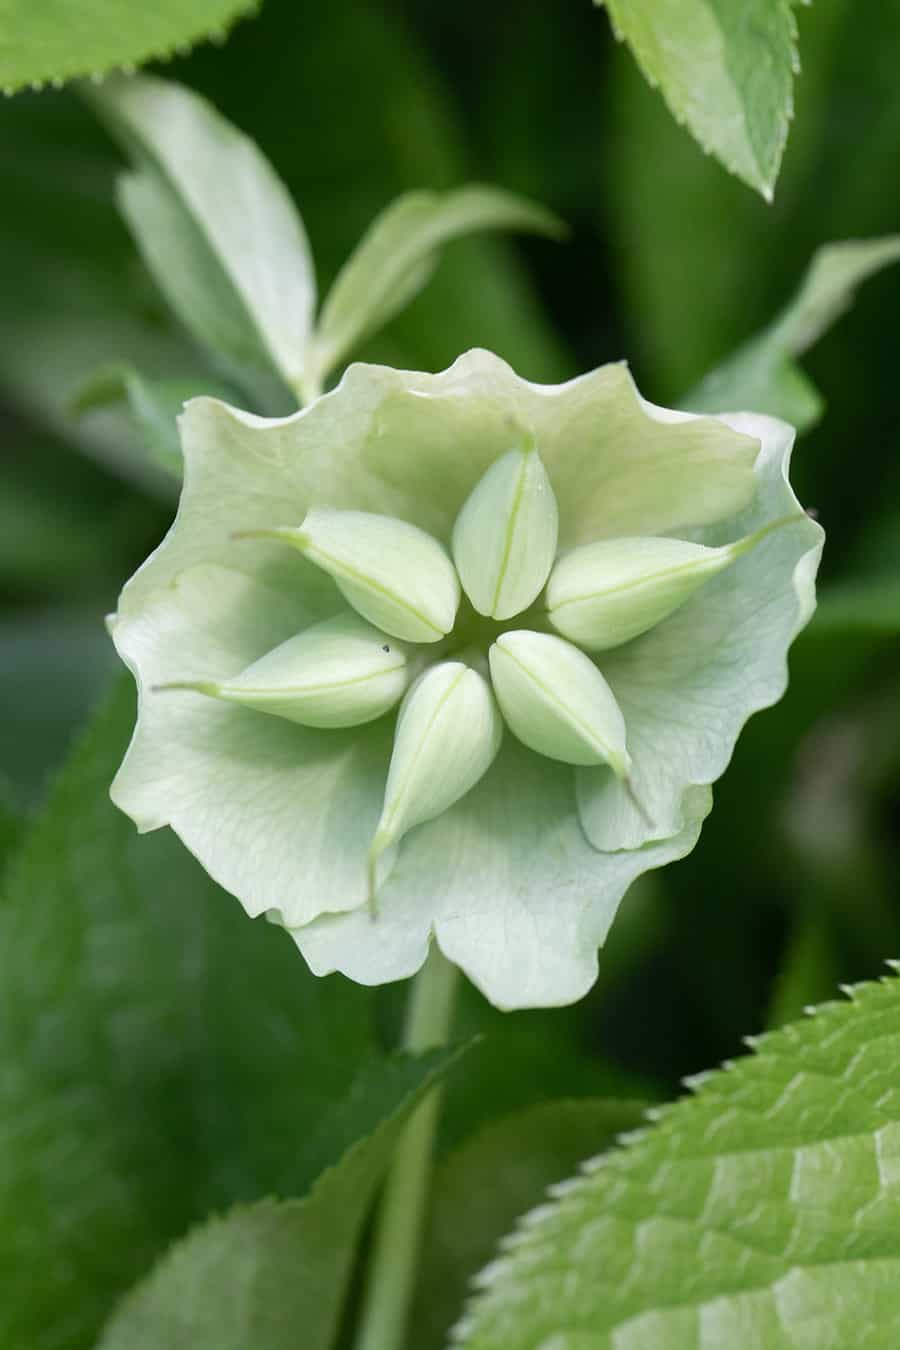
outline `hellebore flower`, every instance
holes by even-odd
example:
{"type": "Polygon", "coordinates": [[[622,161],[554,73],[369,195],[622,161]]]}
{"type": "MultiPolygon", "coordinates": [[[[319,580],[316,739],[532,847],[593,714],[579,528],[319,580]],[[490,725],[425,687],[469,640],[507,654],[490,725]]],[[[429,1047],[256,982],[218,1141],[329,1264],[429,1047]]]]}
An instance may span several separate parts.
{"type": "Polygon", "coordinates": [[[800,509],[786,478],[792,430],[774,419],[744,414],[705,418],[656,408],[640,398],[624,365],[609,365],[556,388],[527,383],[489,352],[472,351],[437,376],[355,364],[334,390],[292,417],[269,421],[205,397],[189,403],[181,423],[186,478],[178,516],[165,541],[125,587],[111,633],[139,688],[138,728],[111,792],[142,831],[169,824],[214,877],[254,915],[265,914],[288,929],[314,972],[338,971],[367,984],[408,977],[422,965],[431,939],[498,1005],[507,1008],[567,1003],[584,994],[597,974],[597,951],[631,881],[692,849],[743,722],[785,690],[787,646],[811,614],[822,531],[800,509]]]}

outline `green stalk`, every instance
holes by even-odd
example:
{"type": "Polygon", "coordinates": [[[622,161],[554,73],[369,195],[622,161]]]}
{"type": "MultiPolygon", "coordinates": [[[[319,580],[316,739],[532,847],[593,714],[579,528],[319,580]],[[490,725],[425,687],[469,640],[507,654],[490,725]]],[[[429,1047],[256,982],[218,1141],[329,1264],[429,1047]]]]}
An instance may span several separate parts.
{"type": "MultiPolygon", "coordinates": [[[[419,1106],[407,1124],[386,1181],[377,1216],[355,1350],[403,1350],[426,1211],[435,1133],[440,1105],[440,1090],[435,1088],[419,1106]]],[[[411,989],[403,1042],[404,1049],[419,1053],[446,1043],[451,1029],[457,971],[434,946],[411,989]]]]}

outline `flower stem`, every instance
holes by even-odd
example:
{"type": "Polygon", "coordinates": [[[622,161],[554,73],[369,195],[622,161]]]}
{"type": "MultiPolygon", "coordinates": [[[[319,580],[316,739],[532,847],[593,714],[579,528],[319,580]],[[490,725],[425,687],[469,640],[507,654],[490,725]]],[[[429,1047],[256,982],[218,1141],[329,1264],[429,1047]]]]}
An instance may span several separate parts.
{"type": "MultiPolygon", "coordinates": [[[[406,1126],[387,1177],[377,1216],[358,1331],[353,1350],[403,1350],[426,1209],[434,1139],[440,1103],[440,1089],[434,1089],[416,1110],[406,1126]]],[[[446,1043],[451,1029],[457,969],[446,960],[435,945],[414,981],[409,1000],[403,1045],[409,1052],[420,1052],[446,1043]]]]}

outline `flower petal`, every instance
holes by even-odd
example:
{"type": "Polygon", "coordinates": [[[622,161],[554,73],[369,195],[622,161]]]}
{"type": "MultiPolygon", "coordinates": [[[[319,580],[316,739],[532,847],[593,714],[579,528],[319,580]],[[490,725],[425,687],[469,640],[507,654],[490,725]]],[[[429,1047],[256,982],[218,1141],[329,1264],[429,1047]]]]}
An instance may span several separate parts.
{"type": "Polygon", "coordinates": [[[390,752],[390,726],[380,722],[347,731],[309,729],[260,712],[185,693],[151,691],[150,686],[184,677],[217,681],[302,628],[309,617],[300,600],[219,567],[195,567],[182,574],[173,585],[145,597],[139,616],[116,619],[111,627],[117,648],[139,681],[139,716],[134,738],[112,788],[113,800],[146,831],[169,823],[212,876],[238,897],[251,916],[277,908],[289,923],[302,923],[324,911],[350,909],[367,901],[366,852],[378,819],[390,752]]]}
{"type": "Polygon", "coordinates": [[[639,398],[624,367],[610,366],[554,389],[526,383],[489,353],[472,352],[438,376],[352,366],[337,389],[294,417],[268,422],[208,398],[191,402],[183,418],[186,486],[173,530],[124,591],[112,632],[139,681],[139,729],[113,790],[116,799],[145,830],[170,822],[215,878],[240,897],[248,912],[277,911],[317,971],[338,968],[367,983],[409,975],[423,960],[431,933],[497,1004],[510,1007],[569,1002],[594,979],[597,950],[625,888],[636,875],[690,850],[710,798],[708,785],[723,769],[745,716],[778,697],[785,682],[785,649],[810,612],[821,531],[806,520],[773,534],[653,631],[604,658],[603,670],[626,718],[635,794],[656,827],[652,829],[603,768],[580,770],[577,809],[572,772],[509,742],[471,794],[403,839],[380,891],[377,921],[367,911],[366,848],[377,823],[390,756],[389,728],[383,720],[353,731],[317,731],[186,694],[149,696],[151,683],[227,678],[309,624],[337,613],[344,605],[334,581],[275,540],[235,540],[232,535],[301,521],[311,506],[386,514],[424,529],[446,546],[461,505],[489,467],[509,450],[511,428],[535,439],[559,504],[561,548],[616,534],[688,532],[700,543],[719,545],[798,508],[784,477],[786,429],[761,417],[699,418],[654,409],[639,398]]]}
{"type": "Polygon", "coordinates": [[[740,414],[727,417],[729,425],[760,438],[764,446],[756,470],[760,488],[753,506],[724,525],[697,532],[698,542],[714,546],[757,530],[776,519],[797,512],[799,521],[775,530],[728,569],[712,579],[676,613],[630,644],[604,654],[602,668],[624,714],[632,760],[631,783],[650,820],[644,819],[608,769],[587,769],[577,772],[579,811],[586,833],[596,848],[607,850],[639,848],[649,840],[676,834],[684,825],[685,798],[696,785],[713,783],[726,768],[739,732],[752,713],[777,701],[787,684],[787,649],[814,609],[814,578],[823,539],[822,529],[802,513],[786,478],[794,432],[784,424],[763,416],[740,414]]]}
{"type": "Polygon", "coordinates": [[[464,799],[436,820],[412,832],[402,844],[392,875],[379,891],[378,918],[362,913],[326,916],[291,933],[315,974],[340,970],[362,984],[375,984],[411,976],[424,961],[432,932],[446,956],[461,967],[492,1003],[504,1009],[563,1005],[577,1000],[590,988],[597,975],[597,948],[604,940],[625,891],[637,876],[687,853],[693,847],[709,803],[709,791],[700,788],[688,804],[690,813],[679,835],[641,850],[612,855],[596,853],[589,845],[579,825],[574,805],[571,768],[549,763],[508,739],[488,774],[464,799]]]}
{"type": "Polygon", "coordinates": [[[437,376],[368,365],[351,365],[336,389],[297,414],[281,419],[263,419],[210,398],[192,399],[181,418],[186,480],[176,521],[165,541],[126,587],[121,604],[127,608],[192,563],[210,562],[250,572],[264,566],[271,580],[314,586],[313,569],[270,540],[235,541],[232,534],[299,522],[312,505],[368,511],[410,521],[448,545],[456,516],[480,478],[522,432],[534,439],[558,500],[561,549],[619,534],[656,534],[722,519],[745,506],[752,492],[756,441],[715,418],[665,412],[641,400],[624,365],[609,365],[557,387],[529,383],[493,354],[475,349],[437,376]]]}

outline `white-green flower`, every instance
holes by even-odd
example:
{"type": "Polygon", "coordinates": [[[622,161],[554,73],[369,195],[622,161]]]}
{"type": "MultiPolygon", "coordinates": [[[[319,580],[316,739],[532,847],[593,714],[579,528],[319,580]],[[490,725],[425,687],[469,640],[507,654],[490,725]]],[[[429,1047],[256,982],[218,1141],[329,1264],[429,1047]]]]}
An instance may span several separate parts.
{"type": "Polygon", "coordinates": [[[267,914],[286,926],[315,972],[337,970],[368,984],[404,978],[420,968],[432,938],[501,1007],[554,1005],[578,999],[596,978],[598,948],[632,879],[690,851],[744,721],[784,692],[787,646],[812,612],[822,532],[800,509],[786,478],[793,433],[781,422],[758,416],[697,417],[656,408],[640,399],[624,365],[610,365],[556,388],[529,384],[492,354],[474,350],[438,376],[353,365],[336,389],[289,419],[264,420],[208,398],[190,403],[181,422],[186,481],[178,517],[166,540],[124,589],[111,631],[139,686],[139,725],[112,794],[143,831],[170,824],[213,876],[254,915],[267,914]]]}

